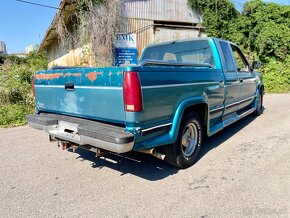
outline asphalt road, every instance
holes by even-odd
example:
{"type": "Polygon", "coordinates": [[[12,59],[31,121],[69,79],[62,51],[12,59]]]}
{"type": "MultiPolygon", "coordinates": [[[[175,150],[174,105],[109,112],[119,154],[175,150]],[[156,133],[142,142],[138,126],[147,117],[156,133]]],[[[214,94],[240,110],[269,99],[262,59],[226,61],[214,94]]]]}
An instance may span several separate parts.
{"type": "Polygon", "coordinates": [[[49,143],[47,134],[27,126],[0,130],[0,217],[250,217],[290,217],[290,94],[265,95],[265,113],[258,118],[248,117],[231,126],[209,139],[204,147],[199,161],[191,168],[184,170],[178,170],[150,156],[133,152],[124,156],[109,155],[104,159],[95,158],[94,154],[86,151],[79,150],[75,153],[64,151],[54,143],[49,143]]]}

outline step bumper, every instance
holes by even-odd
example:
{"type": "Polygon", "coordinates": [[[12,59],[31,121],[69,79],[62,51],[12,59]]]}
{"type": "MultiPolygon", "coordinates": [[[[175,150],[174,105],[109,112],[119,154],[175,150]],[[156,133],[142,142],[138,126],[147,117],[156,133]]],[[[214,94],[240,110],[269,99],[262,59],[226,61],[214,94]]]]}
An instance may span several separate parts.
{"type": "Polygon", "coordinates": [[[36,129],[43,130],[49,133],[52,138],[62,141],[70,142],[76,144],[80,146],[85,145],[90,145],[98,148],[117,153],[124,153],[128,152],[132,150],[134,145],[134,135],[131,133],[125,131],[124,127],[107,124],[85,119],[62,115],[42,113],[38,115],[35,114],[26,116],[29,126],[36,129]]]}

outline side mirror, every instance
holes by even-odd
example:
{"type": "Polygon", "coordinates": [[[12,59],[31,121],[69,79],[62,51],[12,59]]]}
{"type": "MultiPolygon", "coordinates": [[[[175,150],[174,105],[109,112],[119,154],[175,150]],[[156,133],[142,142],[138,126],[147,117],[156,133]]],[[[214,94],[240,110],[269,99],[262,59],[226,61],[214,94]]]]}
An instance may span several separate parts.
{"type": "Polygon", "coordinates": [[[254,69],[258,69],[261,68],[262,65],[261,62],[257,61],[253,61],[251,66],[253,70],[254,69]]]}

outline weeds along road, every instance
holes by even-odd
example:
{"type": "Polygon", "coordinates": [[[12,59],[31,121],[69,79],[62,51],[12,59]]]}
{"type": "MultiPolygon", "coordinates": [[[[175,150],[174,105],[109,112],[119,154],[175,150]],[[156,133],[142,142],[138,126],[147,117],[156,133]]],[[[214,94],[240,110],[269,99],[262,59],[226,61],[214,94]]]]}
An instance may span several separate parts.
{"type": "Polygon", "coordinates": [[[94,154],[86,151],[79,150],[75,153],[64,151],[57,147],[56,143],[49,143],[47,134],[33,129],[27,126],[0,130],[0,211],[1,217],[248,217],[290,217],[290,94],[265,95],[264,103],[265,107],[264,114],[257,118],[247,117],[207,140],[199,160],[194,166],[186,170],[178,170],[146,154],[132,153],[123,156],[109,155],[101,159],[95,158],[94,154]]]}

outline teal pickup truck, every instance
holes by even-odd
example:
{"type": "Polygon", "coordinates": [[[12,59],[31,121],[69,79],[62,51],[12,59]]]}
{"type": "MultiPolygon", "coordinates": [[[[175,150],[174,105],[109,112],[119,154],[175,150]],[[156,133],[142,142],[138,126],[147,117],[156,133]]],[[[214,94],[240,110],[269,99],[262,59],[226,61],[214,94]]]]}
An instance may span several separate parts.
{"type": "Polygon", "coordinates": [[[81,148],[95,151],[98,156],[108,152],[122,153],[136,151],[151,154],[179,168],[187,168],[195,163],[203,142],[204,136],[211,136],[236,121],[250,114],[260,115],[263,110],[263,101],[264,87],[259,73],[253,70],[259,67],[260,63],[255,61],[250,65],[237,45],[230,42],[214,38],[200,38],[182,41],[174,41],[166,43],[151,45],[144,50],[138,66],[98,68],[57,67],[36,73],[33,84],[36,103],[36,114],[26,116],[30,126],[48,132],[50,141],[57,141],[65,148],[81,148]]]}

